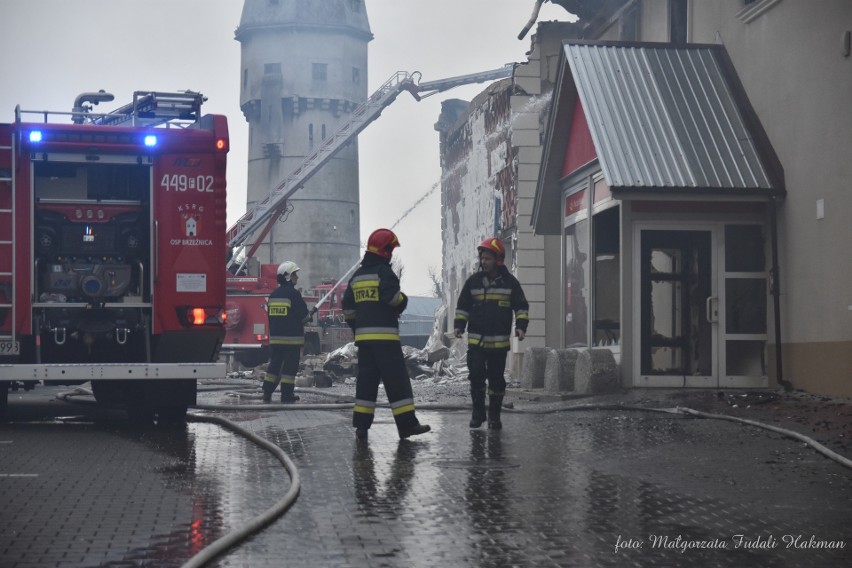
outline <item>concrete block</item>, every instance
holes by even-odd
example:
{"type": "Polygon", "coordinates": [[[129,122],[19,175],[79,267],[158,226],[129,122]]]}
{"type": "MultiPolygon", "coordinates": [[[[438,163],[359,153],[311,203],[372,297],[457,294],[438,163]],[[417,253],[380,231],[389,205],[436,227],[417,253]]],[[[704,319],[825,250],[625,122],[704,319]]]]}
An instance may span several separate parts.
{"type": "Polygon", "coordinates": [[[512,130],[516,131],[525,129],[538,131],[540,128],[539,113],[528,112],[523,113],[517,113],[512,116],[511,121],[512,130]]]}
{"type": "Polygon", "coordinates": [[[547,354],[550,349],[545,347],[531,347],[526,348],[523,359],[523,369],[521,375],[521,387],[528,389],[544,387],[544,373],[546,364],[547,354]]]}
{"type": "Polygon", "coordinates": [[[547,393],[556,393],[574,391],[575,375],[575,367],[580,351],[576,349],[551,349],[547,355],[544,377],[544,388],[547,393]]]}
{"type": "MultiPolygon", "coordinates": [[[[535,199],[532,197],[524,197],[518,196],[516,202],[518,215],[526,216],[527,217],[531,216],[535,203],[535,199]]],[[[536,165],[536,170],[538,170],[538,165],[536,165]]]]}
{"type": "Polygon", "coordinates": [[[542,147],[524,147],[519,149],[518,156],[519,163],[528,164],[540,164],[542,159],[542,147]]]}
{"type": "Polygon", "coordinates": [[[575,367],[574,391],[578,394],[595,394],[613,392],[619,388],[618,369],[613,353],[608,349],[589,349],[580,351],[575,367]]]}
{"type": "Polygon", "coordinates": [[[518,243],[517,245],[519,250],[528,249],[537,249],[541,250],[543,247],[543,237],[530,232],[518,232],[518,243]]]}
{"type": "Polygon", "coordinates": [[[523,80],[527,82],[534,82],[539,83],[539,91],[534,93],[532,92],[528,95],[514,95],[510,96],[510,108],[513,114],[518,113],[535,112],[536,104],[539,98],[541,98],[536,95],[540,95],[540,79],[524,78],[523,80]]]}
{"type": "Polygon", "coordinates": [[[513,132],[512,139],[512,145],[516,147],[529,146],[535,146],[537,147],[541,145],[541,141],[540,132],[537,130],[523,130],[521,131],[513,132]]]}
{"type": "Polygon", "coordinates": [[[313,371],[314,386],[318,388],[328,388],[333,386],[332,379],[325,371],[319,370],[313,371]]]}
{"type": "MultiPolygon", "coordinates": [[[[518,179],[526,181],[533,181],[538,180],[539,172],[539,166],[532,164],[520,164],[518,167],[518,179]]],[[[538,131],[535,131],[536,135],[538,135],[538,131]]]]}
{"type": "Polygon", "coordinates": [[[435,348],[427,353],[427,363],[432,364],[440,360],[443,360],[448,358],[450,354],[449,348],[442,345],[435,348]]]}
{"type": "Polygon", "coordinates": [[[547,314],[547,305],[543,302],[529,302],[529,315],[531,319],[540,320],[544,320],[547,314]]]}
{"type": "Polygon", "coordinates": [[[526,249],[527,250],[518,251],[516,260],[519,271],[521,274],[526,268],[533,267],[544,267],[544,250],[526,249]]]}
{"type": "Polygon", "coordinates": [[[529,267],[524,269],[523,273],[519,279],[524,286],[527,284],[544,284],[545,280],[544,275],[544,267],[529,267]]]}
{"type": "Polygon", "coordinates": [[[545,294],[546,292],[544,284],[538,284],[522,281],[522,285],[528,302],[540,302],[545,303],[546,301],[545,294]]]}
{"type": "Polygon", "coordinates": [[[514,72],[515,76],[536,77],[540,77],[541,71],[540,60],[535,60],[515,66],[514,72]]]}

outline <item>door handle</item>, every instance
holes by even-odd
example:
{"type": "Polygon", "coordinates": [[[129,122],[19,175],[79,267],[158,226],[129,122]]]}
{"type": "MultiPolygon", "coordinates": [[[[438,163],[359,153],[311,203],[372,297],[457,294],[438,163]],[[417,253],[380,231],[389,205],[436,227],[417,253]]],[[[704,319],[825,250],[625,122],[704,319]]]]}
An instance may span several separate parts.
{"type": "Polygon", "coordinates": [[[706,317],[708,323],[718,323],[718,314],[717,309],[714,305],[714,301],[718,301],[718,298],[714,296],[707,297],[705,305],[706,317]]]}

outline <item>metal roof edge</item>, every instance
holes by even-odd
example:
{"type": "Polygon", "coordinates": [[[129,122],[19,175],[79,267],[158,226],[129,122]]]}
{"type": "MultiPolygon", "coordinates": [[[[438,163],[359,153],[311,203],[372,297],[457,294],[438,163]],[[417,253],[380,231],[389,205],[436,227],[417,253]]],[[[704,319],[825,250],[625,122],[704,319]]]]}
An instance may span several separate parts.
{"type": "MultiPolygon", "coordinates": [[[[557,202],[562,192],[552,186],[558,185],[561,174],[561,163],[557,164],[550,158],[553,154],[553,136],[556,129],[556,124],[562,112],[570,112],[570,108],[566,109],[567,105],[561,104],[564,95],[565,73],[570,74],[570,68],[563,52],[555,81],[545,128],[546,135],[542,149],[542,163],[534,197],[530,221],[535,233],[545,235],[561,233],[561,224],[558,218],[554,220],[549,217],[555,216],[552,211],[561,209],[552,207],[553,193],[558,193],[557,202]],[[559,171],[554,175],[555,170],[559,171]]],[[[568,140],[557,141],[563,151],[555,153],[555,158],[564,153],[564,146],[568,140]]]]}

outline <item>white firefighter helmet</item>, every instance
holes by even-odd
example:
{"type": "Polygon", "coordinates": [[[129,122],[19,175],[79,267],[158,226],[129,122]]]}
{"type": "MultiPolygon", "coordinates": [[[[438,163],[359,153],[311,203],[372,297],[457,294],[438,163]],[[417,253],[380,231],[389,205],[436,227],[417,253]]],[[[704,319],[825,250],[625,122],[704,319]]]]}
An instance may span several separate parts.
{"type": "Polygon", "coordinates": [[[285,261],[278,266],[277,273],[280,277],[283,275],[286,280],[289,281],[292,274],[293,274],[301,269],[295,262],[291,261],[285,261]]]}

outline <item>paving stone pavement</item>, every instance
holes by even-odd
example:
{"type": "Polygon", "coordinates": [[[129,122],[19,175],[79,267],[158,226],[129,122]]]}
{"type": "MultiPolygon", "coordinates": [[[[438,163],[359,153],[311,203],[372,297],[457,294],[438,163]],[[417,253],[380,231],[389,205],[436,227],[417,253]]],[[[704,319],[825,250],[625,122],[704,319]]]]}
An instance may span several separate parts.
{"type": "MultiPolygon", "coordinates": [[[[354,440],[349,411],[319,411],[294,408],[282,411],[203,412],[226,417],[282,447],[299,469],[303,487],[295,505],[279,520],[211,564],[224,567],[451,566],[852,566],[852,472],[799,443],[774,433],[732,423],[637,411],[578,411],[543,414],[505,413],[503,431],[469,430],[467,412],[418,411],[421,421],[431,424],[434,432],[399,442],[388,408],[380,408],[367,444],[354,440]],[[844,548],[813,548],[842,544],[844,548]]],[[[285,494],[290,480],[281,465],[266,452],[214,425],[194,422],[183,429],[130,429],[113,424],[61,422],[38,424],[11,424],[0,428],[0,566],[12,568],[51,566],[178,566],[204,546],[265,510],[285,494]],[[38,477],[13,476],[37,472],[38,477]]]]}

